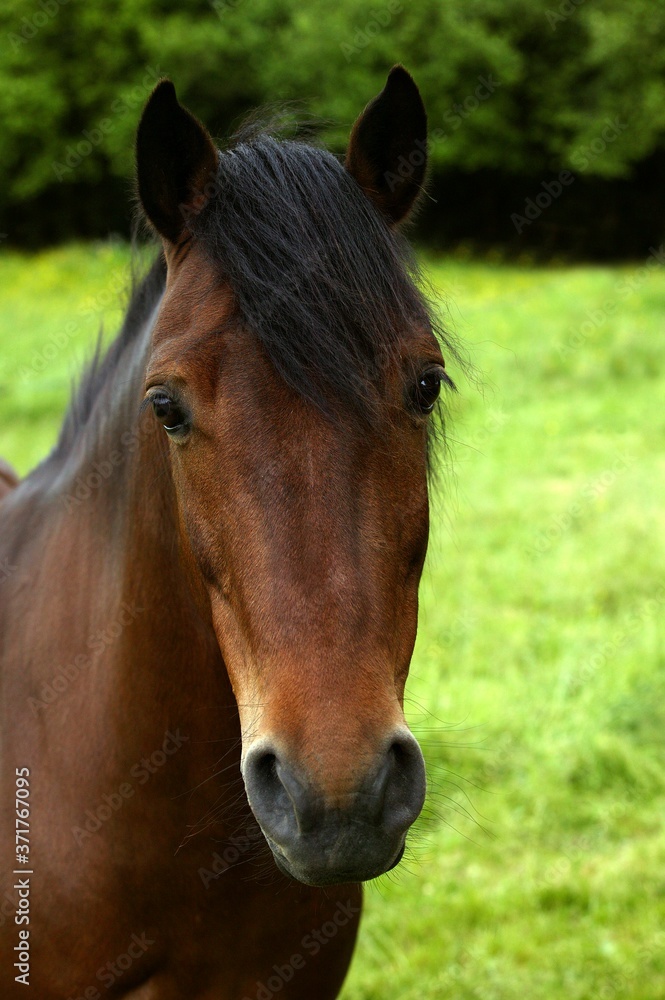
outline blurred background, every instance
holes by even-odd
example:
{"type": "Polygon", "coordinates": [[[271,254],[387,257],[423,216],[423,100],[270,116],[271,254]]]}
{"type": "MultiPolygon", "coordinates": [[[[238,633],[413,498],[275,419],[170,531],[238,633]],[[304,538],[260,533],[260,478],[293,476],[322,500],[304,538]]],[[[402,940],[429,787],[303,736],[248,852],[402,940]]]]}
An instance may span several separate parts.
{"type": "Polygon", "coordinates": [[[659,0],[387,0],[368,6],[353,0],[188,0],[114,0],[99,5],[73,0],[4,0],[0,13],[0,114],[4,125],[0,153],[0,212],[12,241],[35,245],[75,236],[128,232],[131,207],[127,199],[136,116],[158,77],[173,77],[180,97],[219,136],[227,136],[248,110],[270,101],[302,101],[308,112],[331,123],[325,138],[339,152],[358,109],[382,86],[387,68],[399,60],[415,73],[429,112],[431,136],[431,200],[421,220],[421,236],[441,249],[463,241],[475,249],[498,245],[519,253],[527,247],[538,256],[560,252],[602,259],[642,254],[662,233],[665,217],[665,5],[659,0]]]}
{"type": "Polygon", "coordinates": [[[0,452],[25,475],[52,447],[70,391],[102,325],[107,342],[119,325],[126,294],[133,206],[133,142],[140,111],[157,78],[171,76],[182,101],[222,139],[256,106],[287,100],[324,122],[324,141],[342,153],[351,124],[396,61],[405,64],[420,86],[430,116],[430,188],[411,231],[444,322],[465,346],[476,372],[451,371],[461,390],[451,404],[448,453],[433,499],[433,539],[422,588],[421,624],[408,693],[408,717],[425,750],[431,783],[428,805],[400,869],[370,886],[358,951],[343,999],[660,1000],[665,996],[665,680],[663,618],[665,607],[665,377],[662,370],[665,299],[665,2],[659,0],[379,0],[373,5],[315,0],[106,0],[3,0],[0,21],[0,452]]]}

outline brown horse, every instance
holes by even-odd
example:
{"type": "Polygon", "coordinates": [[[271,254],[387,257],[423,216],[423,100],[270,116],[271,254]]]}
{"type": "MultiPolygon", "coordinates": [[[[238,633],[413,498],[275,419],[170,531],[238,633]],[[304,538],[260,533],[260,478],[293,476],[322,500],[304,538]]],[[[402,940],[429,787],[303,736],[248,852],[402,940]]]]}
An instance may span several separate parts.
{"type": "Polygon", "coordinates": [[[0,500],[12,489],[18,484],[18,478],[14,470],[7,462],[0,458],[0,500]]]}
{"type": "Polygon", "coordinates": [[[403,692],[416,632],[418,587],[428,539],[428,416],[446,377],[441,351],[395,226],[409,213],[425,178],[426,115],[417,89],[407,71],[397,66],[353,128],[345,165],[319,148],[253,128],[220,154],[203,127],[179,104],[169,80],[158,84],[144,111],[137,137],[138,192],[146,216],[163,241],[163,251],[134,294],[121,332],[104,359],[96,358],[76,395],[53,453],[0,504],[0,614],[3,847],[0,916],[1,996],[55,1000],[109,997],[153,1000],[331,1000],[339,994],[357,935],[362,883],[396,866],[425,796],[424,759],[404,720],[403,692]]]}

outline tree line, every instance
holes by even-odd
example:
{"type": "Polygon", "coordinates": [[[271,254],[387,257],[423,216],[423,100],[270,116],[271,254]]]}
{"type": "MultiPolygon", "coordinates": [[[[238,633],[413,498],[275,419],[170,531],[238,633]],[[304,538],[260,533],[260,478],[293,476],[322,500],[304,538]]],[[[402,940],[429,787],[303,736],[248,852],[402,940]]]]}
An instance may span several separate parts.
{"type": "Polygon", "coordinates": [[[429,116],[432,209],[422,235],[442,242],[468,237],[507,243],[551,239],[551,229],[584,229],[599,214],[617,217],[596,221],[611,240],[643,224],[645,240],[655,238],[662,203],[658,179],[665,152],[665,0],[444,0],[379,0],[370,6],[339,0],[117,0],[98,5],[82,0],[5,0],[0,11],[0,122],[0,226],[11,241],[36,242],[129,229],[134,132],[142,105],[159,77],[171,76],[181,98],[220,138],[230,134],[251,108],[291,101],[296,110],[323,123],[324,141],[341,153],[351,124],[365,102],[380,89],[389,66],[400,61],[411,70],[423,93],[429,116]]]}

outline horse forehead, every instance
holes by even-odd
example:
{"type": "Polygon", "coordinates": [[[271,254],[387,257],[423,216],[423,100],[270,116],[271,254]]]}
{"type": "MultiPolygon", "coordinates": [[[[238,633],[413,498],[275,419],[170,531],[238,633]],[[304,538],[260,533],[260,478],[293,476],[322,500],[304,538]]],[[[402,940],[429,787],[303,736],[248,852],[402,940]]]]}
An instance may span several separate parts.
{"type": "Polygon", "coordinates": [[[234,297],[230,285],[221,278],[217,270],[201,249],[194,244],[189,244],[192,248],[178,259],[173,251],[167,256],[168,268],[166,285],[153,338],[155,344],[175,337],[195,339],[212,328],[220,328],[226,321],[234,308],[234,297]]]}

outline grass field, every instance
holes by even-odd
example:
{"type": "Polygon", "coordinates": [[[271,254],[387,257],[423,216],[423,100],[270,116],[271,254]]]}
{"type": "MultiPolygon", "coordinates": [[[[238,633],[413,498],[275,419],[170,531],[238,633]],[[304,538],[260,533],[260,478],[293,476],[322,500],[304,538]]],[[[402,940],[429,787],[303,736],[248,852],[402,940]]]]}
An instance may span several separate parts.
{"type": "MultiPolygon", "coordinates": [[[[357,957],[343,994],[344,1000],[428,1000],[432,998],[499,1000],[661,1000],[665,995],[665,667],[663,645],[665,538],[665,381],[664,368],[665,269],[655,260],[621,268],[523,268],[457,258],[428,262],[451,325],[465,342],[482,377],[478,385],[459,377],[462,392],[452,405],[451,455],[435,500],[434,537],[422,589],[421,627],[409,688],[409,716],[426,752],[431,782],[430,799],[403,868],[368,888],[366,912],[357,957]]],[[[101,317],[109,331],[117,324],[127,253],[122,245],[92,245],[24,257],[4,250],[0,256],[0,452],[25,473],[52,445],[72,378],[89,352],[101,317]]]]}

